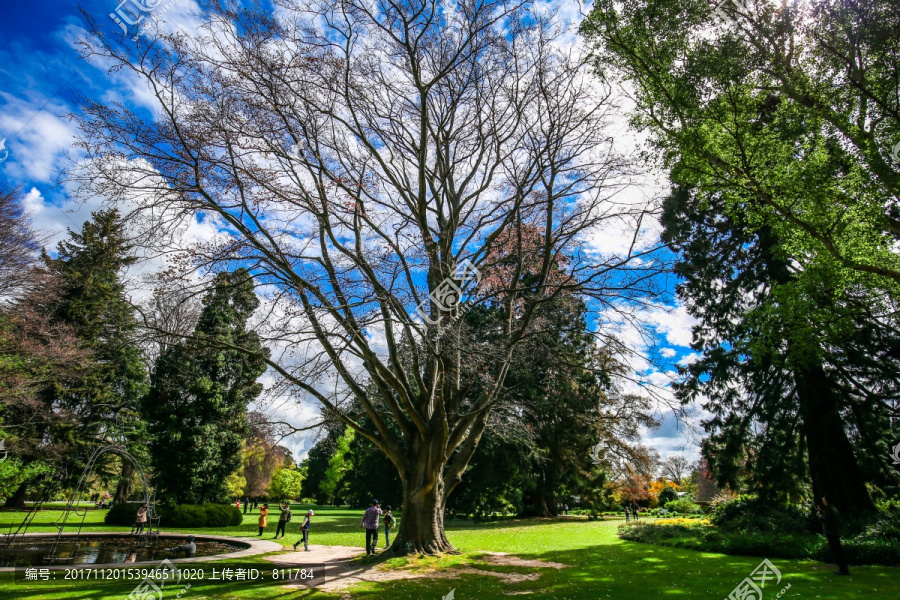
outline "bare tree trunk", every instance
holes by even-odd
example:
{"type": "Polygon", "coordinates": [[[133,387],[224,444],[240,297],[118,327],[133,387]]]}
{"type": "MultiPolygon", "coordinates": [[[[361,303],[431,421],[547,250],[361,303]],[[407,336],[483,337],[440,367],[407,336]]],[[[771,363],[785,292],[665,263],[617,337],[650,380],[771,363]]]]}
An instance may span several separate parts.
{"type": "Polygon", "coordinates": [[[23,482],[12,495],[7,498],[4,505],[5,508],[24,508],[28,484],[27,482],[23,482]]]}
{"type": "Polygon", "coordinates": [[[827,494],[834,505],[845,515],[873,511],[874,507],[850,442],[847,436],[834,391],[823,369],[818,367],[799,371],[797,375],[797,388],[803,425],[803,432],[806,439],[809,469],[816,501],[827,494]]]}
{"type": "Polygon", "coordinates": [[[541,516],[546,517],[550,517],[554,516],[548,505],[546,495],[542,492],[540,497],[541,501],[540,510],[541,508],[541,516]]]}
{"type": "Polygon", "coordinates": [[[442,473],[443,464],[418,464],[404,480],[404,502],[399,530],[392,543],[391,552],[402,554],[418,553],[423,554],[433,554],[445,552],[453,553],[457,552],[447,539],[444,528],[444,485],[442,473]]]}
{"type": "Polygon", "coordinates": [[[112,501],[115,504],[128,502],[127,501],[130,495],[133,478],[135,474],[135,469],[131,462],[123,459],[120,477],[114,497],[112,501]]]}

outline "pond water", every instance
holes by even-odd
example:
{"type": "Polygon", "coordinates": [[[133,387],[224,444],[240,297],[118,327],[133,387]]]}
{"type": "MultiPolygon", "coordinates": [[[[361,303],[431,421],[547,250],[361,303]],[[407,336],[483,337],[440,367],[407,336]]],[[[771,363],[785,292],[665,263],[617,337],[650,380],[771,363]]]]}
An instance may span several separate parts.
{"type": "MultiPolygon", "coordinates": [[[[53,551],[53,537],[24,538],[16,541],[8,548],[0,547],[0,565],[5,567],[56,564],[62,565],[83,564],[129,563],[184,558],[185,554],[164,550],[185,543],[185,539],[168,537],[92,536],[85,534],[80,537],[77,543],[64,537],[53,551]]],[[[208,556],[233,552],[246,548],[245,544],[216,541],[195,540],[197,550],[194,556],[208,556]]]]}

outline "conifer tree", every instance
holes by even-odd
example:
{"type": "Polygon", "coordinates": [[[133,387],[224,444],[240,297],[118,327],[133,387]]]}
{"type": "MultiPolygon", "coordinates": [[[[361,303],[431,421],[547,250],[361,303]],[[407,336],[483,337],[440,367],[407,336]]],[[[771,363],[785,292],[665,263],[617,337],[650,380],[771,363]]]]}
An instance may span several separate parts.
{"type": "Polygon", "coordinates": [[[256,381],[264,372],[268,350],[263,348],[256,333],[247,329],[247,322],[259,304],[250,274],[243,268],[230,273],[221,273],[216,277],[211,291],[204,300],[204,306],[193,336],[184,343],[169,346],[158,358],[151,380],[151,389],[144,402],[144,410],[151,435],[150,452],[160,493],[176,503],[199,503],[223,499],[227,494],[227,478],[241,467],[243,441],[248,431],[246,413],[248,404],[262,392],[262,385],[256,381]]]}

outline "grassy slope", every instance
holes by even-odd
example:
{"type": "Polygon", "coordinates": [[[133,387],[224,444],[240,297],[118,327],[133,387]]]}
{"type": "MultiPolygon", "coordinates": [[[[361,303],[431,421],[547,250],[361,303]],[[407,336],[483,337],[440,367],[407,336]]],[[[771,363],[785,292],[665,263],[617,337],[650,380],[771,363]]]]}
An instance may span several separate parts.
{"type": "MultiPolygon", "coordinates": [[[[352,597],[366,599],[417,600],[442,598],[454,587],[457,600],[502,598],[524,593],[531,597],[566,600],[681,598],[721,600],[754,569],[761,559],[713,554],[620,541],[614,534],[619,521],[598,522],[547,520],[527,520],[475,525],[470,522],[458,521],[448,523],[448,537],[465,555],[417,561],[421,566],[442,569],[465,563],[478,565],[486,569],[527,574],[536,571],[531,568],[486,566],[478,562],[479,551],[508,552],[524,558],[539,558],[570,565],[565,569],[542,569],[539,580],[510,584],[488,575],[467,574],[451,579],[416,579],[359,585],[352,590],[352,597]]],[[[792,584],[782,599],[796,598],[889,600],[900,597],[900,568],[856,567],[851,578],[834,577],[832,569],[820,563],[783,560],[773,561],[785,577],[777,588],[766,587],[765,600],[772,600],[783,585],[792,584]]],[[[32,585],[12,583],[9,575],[0,575],[0,597],[7,599],[125,599],[134,587],[134,582],[118,584],[71,582],[32,585]]],[[[186,600],[255,598],[271,600],[293,598],[326,599],[326,594],[267,583],[238,582],[231,584],[194,585],[182,598],[186,600]]],[[[313,544],[361,545],[363,539],[358,528],[360,512],[317,507],[311,538],[313,544]]],[[[240,527],[192,531],[235,536],[254,536],[256,516],[248,516],[240,527]]],[[[86,520],[85,531],[117,530],[102,524],[102,512],[91,511],[86,520]]],[[[10,522],[21,519],[22,513],[0,513],[0,526],[4,531],[10,522]]],[[[61,513],[45,510],[36,521],[48,525],[61,513]]],[[[291,533],[282,541],[286,544],[295,542],[298,522],[290,524],[291,533]]],[[[33,527],[34,531],[51,531],[46,525],[33,527]]],[[[404,565],[407,559],[392,559],[391,564],[404,565]]],[[[178,590],[172,589],[164,597],[174,598],[178,590]]],[[[269,539],[275,531],[270,518],[269,539]]]]}

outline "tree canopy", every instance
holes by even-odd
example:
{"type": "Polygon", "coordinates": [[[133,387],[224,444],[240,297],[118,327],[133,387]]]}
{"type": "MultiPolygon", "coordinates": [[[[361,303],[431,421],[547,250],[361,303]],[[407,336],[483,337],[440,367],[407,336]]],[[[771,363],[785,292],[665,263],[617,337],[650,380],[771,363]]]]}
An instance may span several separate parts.
{"type": "Polygon", "coordinates": [[[679,294],[698,321],[692,346],[703,356],[683,370],[677,394],[685,403],[702,399],[713,415],[705,424],[711,435],[703,449],[720,482],[739,488],[745,471],[749,486],[763,495],[800,497],[809,482],[817,499],[827,492],[848,512],[872,507],[865,480],[896,487],[897,476],[886,467],[888,422],[896,413],[898,320],[898,173],[888,162],[892,139],[899,136],[895,90],[898,72],[896,6],[884,1],[853,5],[835,0],[811,3],[750,2],[745,9],[725,2],[726,19],[718,19],[707,2],[602,2],[597,3],[582,29],[594,47],[594,65],[610,78],[618,78],[637,102],[632,123],[649,134],[652,164],[668,169],[673,188],[663,215],[664,241],[678,253],[679,294]]]}

